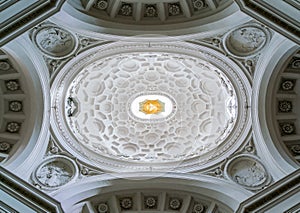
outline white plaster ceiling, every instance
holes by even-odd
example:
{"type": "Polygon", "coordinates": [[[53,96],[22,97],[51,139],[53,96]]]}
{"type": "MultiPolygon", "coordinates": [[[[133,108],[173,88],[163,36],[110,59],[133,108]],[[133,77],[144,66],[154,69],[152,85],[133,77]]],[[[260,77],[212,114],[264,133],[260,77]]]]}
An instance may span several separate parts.
{"type": "MultiPolygon", "coordinates": [[[[181,55],[155,52],[137,53],[122,54],[98,60],[84,67],[77,73],[67,91],[66,97],[69,101],[65,115],[69,127],[76,139],[85,147],[97,153],[125,160],[132,160],[142,162],[159,162],[172,161],[193,156],[202,155],[216,149],[227,137],[231,132],[236,122],[237,116],[237,100],[236,93],[230,81],[217,67],[201,59],[185,57],[181,55]],[[147,114],[141,111],[141,104],[147,100],[155,101],[159,100],[164,105],[161,112],[147,114]]],[[[157,106],[149,104],[153,109],[157,106]]]]}
{"type": "Polygon", "coordinates": [[[158,43],[151,44],[140,42],[135,44],[122,42],[97,48],[87,55],[67,64],[62,72],[56,77],[52,86],[53,104],[55,109],[52,126],[55,134],[75,155],[79,155],[89,162],[98,166],[114,165],[116,168],[109,166],[110,171],[120,167],[126,170],[130,168],[147,170],[151,167],[156,169],[169,168],[182,162],[192,160],[190,163],[207,167],[211,161],[224,159],[224,153],[230,153],[234,151],[234,147],[241,143],[249,130],[249,115],[247,111],[249,85],[242,71],[224,57],[211,49],[178,42],[168,44],[158,43]],[[141,110],[141,106],[146,100],[157,101],[164,105],[161,113],[147,114],[141,110]]]}
{"type": "MultiPolygon", "coordinates": [[[[145,17],[142,10],[135,9],[139,5],[146,9],[146,1],[118,1],[107,1],[107,8],[102,11],[96,8],[101,1],[69,1],[58,15],[35,28],[19,40],[8,45],[10,52],[22,61],[27,55],[34,64],[31,75],[42,74],[34,81],[43,85],[43,97],[37,96],[36,108],[31,108],[47,125],[31,121],[31,125],[41,129],[43,137],[31,139],[28,155],[19,157],[14,166],[16,173],[40,189],[61,201],[63,206],[70,212],[81,212],[86,203],[92,213],[104,202],[110,210],[116,208],[115,212],[123,212],[122,199],[132,198],[133,210],[139,212],[145,200],[140,192],[129,194],[119,193],[108,193],[106,199],[98,200],[99,191],[105,196],[105,191],[115,184],[107,177],[111,175],[118,180],[133,179],[131,189],[137,189],[137,182],[148,188],[149,179],[153,178],[153,186],[157,186],[163,194],[168,195],[163,189],[169,182],[178,190],[178,198],[186,188],[185,184],[178,189],[180,180],[186,180],[199,195],[208,193],[212,202],[205,205],[212,209],[216,206],[214,198],[227,204],[233,211],[246,198],[288,174],[294,168],[272,149],[273,141],[258,135],[270,133],[268,129],[280,130],[281,125],[267,129],[265,114],[272,118],[296,120],[298,101],[294,99],[292,113],[285,107],[289,114],[281,112],[274,115],[274,105],[278,110],[277,99],[269,102],[272,106],[261,103],[270,99],[261,90],[274,83],[260,81],[266,73],[272,75],[273,67],[269,70],[264,67],[278,61],[287,50],[294,46],[255,21],[246,22],[243,16],[239,16],[231,1],[205,1],[217,5],[214,11],[192,13],[185,4],[192,5],[197,1],[163,1],[164,8],[156,12],[161,13],[179,4],[180,10],[185,11],[178,15],[167,15],[164,21],[157,16],[145,17]],[[114,35],[123,35],[123,29],[129,28],[135,36],[143,28],[157,32],[173,30],[177,32],[177,38],[145,36],[129,38],[116,42],[116,36],[103,34],[110,27],[115,29],[114,35]],[[201,22],[209,26],[205,33],[187,42],[179,41],[185,33],[193,33],[182,25],[199,26],[201,22]],[[140,110],[147,100],[155,101],[165,108],[159,113],[147,114],[140,110]],[[121,10],[131,4],[134,11],[131,16],[123,15],[118,12],[113,16],[108,11],[111,5],[121,10]],[[157,185],[157,176],[167,177],[164,183],[157,185]],[[231,10],[234,14],[228,23],[227,17],[231,10]],[[44,109],[45,115],[38,114],[38,108],[44,109]],[[231,201],[221,196],[222,192],[229,196],[231,201]],[[212,191],[202,190],[201,185],[212,191]],[[187,7],[193,15],[188,16],[187,7]],[[112,198],[115,203],[106,203],[112,198]],[[180,177],[175,181],[169,177],[180,177]]],[[[171,199],[163,196],[156,201],[165,202],[157,211],[164,211],[171,208],[171,199]]],[[[297,151],[298,134],[281,137],[285,141],[293,137],[293,143],[285,143],[297,151]]],[[[294,86],[295,90],[287,92],[279,98],[296,99],[295,91],[299,91],[299,86],[294,86]]],[[[190,211],[194,207],[193,202],[182,202],[190,211]]],[[[284,77],[294,78],[296,71],[288,71],[284,77]]],[[[6,74],[1,75],[3,89],[8,78],[6,74]]],[[[157,6],[162,2],[154,1],[150,3],[157,6]]],[[[156,109],[153,103],[148,110],[156,109]]],[[[179,210],[173,212],[186,212],[184,208],[179,210]]],[[[300,123],[293,121],[296,127],[300,123]]]]}

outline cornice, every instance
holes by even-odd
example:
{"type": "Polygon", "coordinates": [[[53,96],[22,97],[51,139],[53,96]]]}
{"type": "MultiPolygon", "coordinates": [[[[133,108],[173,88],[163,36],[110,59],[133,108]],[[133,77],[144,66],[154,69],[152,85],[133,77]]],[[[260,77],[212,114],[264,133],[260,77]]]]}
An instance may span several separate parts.
{"type": "Polygon", "coordinates": [[[0,189],[2,190],[11,196],[12,196],[30,208],[36,211],[41,213],[52,212],[62,213],[63,211],[61,207],[59,202],[50,197],[45,194],[19,178],[2,167],[0,167],[0,189]]]}
{"type": "MultiPolygon", "coordinates": [[[[284,3],[277,3],[271,6],[266,0],[262,1],[252,0],[235,0],[238,5],[243,12],[249,15],[259,21],[286,37],[298,44],[300,44],[300,32],[299,27],[300,25],[299,18],[297,22],[297,17],[293,17],[288,13],[292,11],[284,12],[280,11],[280,6],[285,6],[284,3]]],[[[299,6],[299,4],[294,1],[288,1],[293,2],[299,6]]],[[[298,8],[289,3],[289,5],[295,7],[296,10],[298,8]]]]}
{"type": "MultiPolygon", "coordinates": [[[[299,169],[284,178],[273,184],[264,190],[260,192],[241,203],[240,207],[238,208],[237,212],[245,213],[252,212],[258,212],[263,208],[265,210],[270,208],[273,207],[273,202],[285,196],[292,195],[300,191],[300,169],[299,169]]],[[[285,208],[289,208],[288,206],[285,208]]],[[[292,208],[295,206],[291,207],[292,208]]]]}
{"type": "Polygon", "coordinates": [[[3,22],[0,25],[0,46],[2,46],[13,39],[25,32],[34,26],[48,18],[54,14],[59,11],[65,1],[65,0],[36,0],[30,4],[25,1],[10,1],[5,5],[1,5],[1,11],[9,13],[9,17],[5,17],[3,22]],[[21,10],[14,10],[17,8],[21,8],[21,10]],[[12,4],[8,4],[10,2],[12,4]]]}

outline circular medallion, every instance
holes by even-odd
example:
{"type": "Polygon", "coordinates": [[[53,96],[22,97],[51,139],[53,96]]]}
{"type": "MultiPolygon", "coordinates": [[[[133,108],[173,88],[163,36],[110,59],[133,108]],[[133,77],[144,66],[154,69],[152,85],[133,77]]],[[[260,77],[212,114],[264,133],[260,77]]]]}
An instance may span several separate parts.
{"type": "Polygon", "coordinates": [[[230,32],[229,33],[226,37],[225,42],[225,46],[228,50],[231,53],[237,56],[243,57],[252,55],[258,52],[264,47],[268,40],[268,34],[266,30],[260,27],[253,25],[254,26],[251,25],[247,26],[243,26],[236,29],[230,32]]]}
{"type": "Polygon", "coordinates": [[[241,155],[243,156],[238,156],[230,161],[226,167],[225,169],[228,176],[234,181],[240,185],[253,190],[262,188],[269,180],[269,178],[265,168],[257,159],[248,155],[241,155]]]}
{"type": "Polygon", "coordinates": [[[75,37],[69,32],[61,28],[54,26],[46,26],[41,28],[36,32],[35,33],[35,42],[39,49],[43,52],[50,56],[57,57],[63,57],[67,56],[72,53],[76,46],[76,44],[75,37]]]}
{"type": "Polygon", "coordinates": [[[53,157],[46,160],[36,169],[35,173],[34,178],[37,182],[40,185],[47,189],[54,189],[63,185],[67,183],[71,180],[73,179],[76,174],[77,169],[74,163],[72,162],[68,159],[64,157],[58,156],[60,157],[53,157]]]}
{"type": "Polygon", "coordinates": [[[173,210],[179,210],[181,206],[181,201],[180,200],[176,198],[171,198],[173,199],[170,199],[169,203],[169,207],[173,210]]]}
{"type": "Polygon", "coordinates": [[[11,145],[9,143],[5,142],[0,142],[0,152],[7,152],[11,147],[11,145]]]}
{"type": "Polygon", "coordinates": [[[20,112],[22,110],[23,106],[21,101],[13,101],[9,102],[9,109],[14,112],[20,112]]]}
{"type": "Polygon", "coordinates": [[[156,200],[158,200],[154,197],[147,197],[145,200],[146,207],[149,208],[153,208],[157,205],[156,201],[157,202],[156,200]]]}
{"type": "Polygon", "coordinates": [[[101,213],[107,213],[109,210],[109,208],[107,204],[105,203],[100,203],[98,206],[98,212],[101,213]]]}
{"type": "Polygon", "coordinates": [[[0,71],[6,71],[10,69],[11,68],[10,64],[5,61],[0,61],[0,71]]]}
{"type": "Polygon", "coordinates": [[[204,206],[202,204],[198,203],[194,205],[193,208],[193,213],[202,213],[204,210],[204,206]]]}

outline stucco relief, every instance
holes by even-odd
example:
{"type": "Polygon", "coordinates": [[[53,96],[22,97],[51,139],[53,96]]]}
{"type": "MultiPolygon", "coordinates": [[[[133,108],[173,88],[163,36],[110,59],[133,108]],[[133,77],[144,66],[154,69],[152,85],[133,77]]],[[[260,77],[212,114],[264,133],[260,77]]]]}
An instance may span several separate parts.
{"type": "Polygon", "coordinates": [[[146,162],[164,162],[187,157],[204,154],[212,150],[222,143],[230,133],[237,118],[237,101],[234,88],[226,76],[219,70],[211,64],[194,58],[184,57],[174,54],[147,53],[141,54],[121,55],[115,58],[100,60],[88,66],[75,77],[68,90],[68,97],[66,101],[68,125],[76,139],[85,147],[97,153],[124,159],[146,162]],[[74,114],[71,105],[75,102],[69,100],[76,100],[78,107],[78,112],[74,114]],[[150,106],[152,111],[141,111],[141,105],[150,106]],[[160,112],[156,107],[161,107],[160,112]]]}
{"type": "Polygon", "coordinates": [[[12,67],[11,66],[8,62],[4,61],[0,61],[0,72],[3,72],[8,70],[12,67]]]}
{"type": "Polygon", "coordinates": [[[77,168],[75,164],[68,158],[63,156],[53,156],[45,160],[38,166],[33,174],[33,177],[32,177],[34,184],[39,186],[44,189],[49,190],[56,189],[66,184],[72,180],[77,174],[77,168]]]}
{"type": "MultiPolygon", "coordinates": [[[[194,164],[205,166],[207,162],[219,159],[234,143],[239,142],[239,137],[244,137],[244,128],[248,128],[247,112],[248,94],[248,84],[234,70],[231,66],[219,58],[210,53],[201,53],[205,59],[187,54],[175,54],[173,50],[190,51],[189,47],[184,47],[173,45],[152,44],[153,51],[147,52],[143,51],[145,47],[143,43],[132,45],[125,44],[120,46],[114,44],[107,49],[91,53],[79,60],[73,61],[68,69],[62,71],[52,86],[53,94],[53,119],[52,128],[68,151],[88,162],[95,164],[103,169],[109,166],[110,170],[140,169],[145,170],[177,167],[179,163],[194,164]],[[142,103],[149,104],[144,112],[151,112],[149,118],[140,121],[136,118],[144,118],[130,115],[133,110],[129,106],[137,106],[135,110],[140,111],[142,103]],[[153,118],[166,111],[168,99],[176,114],[167,113],[170,117],[161,120],[153,118]],[[131,104],[138,98],[143,96],[146,100],[139,100],[136,105],[131,104]],[[70,105],[70,98],[76,102],[76,108],[70,105]],[[151,167],[145,166],[144,163],[151,163],[151,167]],[[156,99],[147,95],[157,95],[156,99]],[[164,106],[162,111],[158,105],[164,106]],[[124,49],[125,53],[118,53],[124,49]],[[136,51],[141,48],[141,52],[136,51]]],[[[199,55],[199,49],[194,54],[199,55]]]]}
{"type": "Polygon", "coordinates": [[[232,180],[240,185],[252,190],[255,190],[260,189],[265,186],[268,182],[269,181],[269,177],[267,172],[265,168],[259,160],[249,155],[241,155],[243,156],[238,156],[229,161],[225,169],[227,174],[232,180]]]}
{"type": "Polygon", "coordinates": [[[231,31],[226,35],[224,45],[228,52],[236,56],[240,57],[244,57],[251,56],[258,52],[262,50],[268,41],[268,38],[269,34],[267,30],[257,25],[248,25],[237,28],[231,31]]]}
{"type": "Polygon", "coordinates": [[[43,52],[50,56],[55,57],[64,57],[70,55],[76,47],[76,40],[74,36],[69,32],[66,30],[61,28],[54,25],[47,25],[47,24],[37,29],[34,33],[34,41],[38,48],[43,52]]]}

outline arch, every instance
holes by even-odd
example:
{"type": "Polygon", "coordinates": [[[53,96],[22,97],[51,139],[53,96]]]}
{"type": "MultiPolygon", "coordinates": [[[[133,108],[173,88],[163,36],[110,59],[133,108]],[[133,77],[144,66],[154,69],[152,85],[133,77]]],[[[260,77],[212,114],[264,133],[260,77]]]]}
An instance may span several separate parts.
{"type": "Polygon", "coordinates": [[[170,191],[174,190],[206,197],[212,200],[220,202],[234,211],[236,210],[241,202],[251,196],[253,193],[248,191],[237,185],[224,180],[203,175],[170,173],[166,174],[154,173],[125,173],[121,176],[117,177],[110,174],[106,174],[90,177],[74,184],[69,185],[51,194],[55,199],[60,200],[62,206],[65,211],[70,212],[79,204],[84,202],[95,196],[110,193],[121,191],[140,190],[155,188],[159,188],[161,190],[170,191]],[[143,181],[139,181],[140,178],[143,181]]]}
{"type": "Polygon", "coordinates": [[[275,180],[277,180],[294,171],[297,167],[296,163],[291,160],[282,150],[278,145],[278,139],[272,137],[272,131],[274,131],[268,124],[268,119],[267,115],[268,107],[267,103],[269,102],[272,95],[268,94],[268,86],[274,83],[272,77],[277,75],[285,60],[296,50],[297,46],[289,40],[283,40],[282,36],[275,34],[265,55],[266,57],[262,58],[258,62],[254,79],[252,98],[252,117],[254,137],[254,141],[259,155],[262,159],[275,180]]]}

